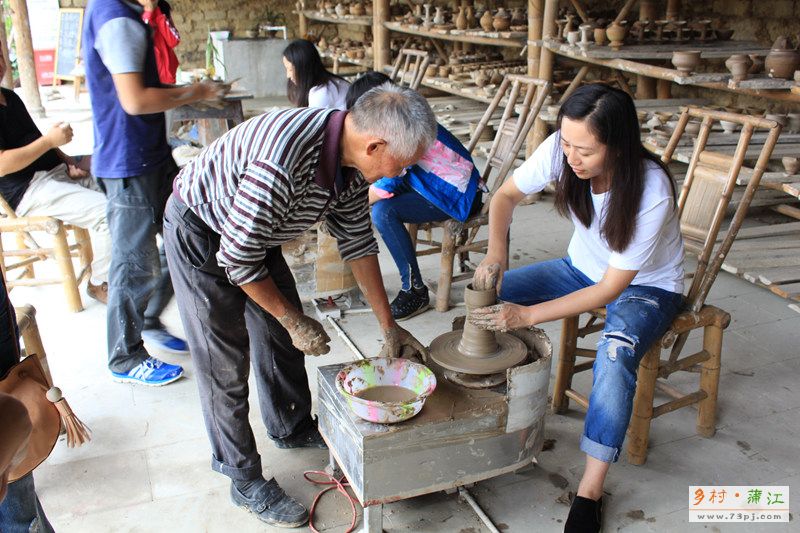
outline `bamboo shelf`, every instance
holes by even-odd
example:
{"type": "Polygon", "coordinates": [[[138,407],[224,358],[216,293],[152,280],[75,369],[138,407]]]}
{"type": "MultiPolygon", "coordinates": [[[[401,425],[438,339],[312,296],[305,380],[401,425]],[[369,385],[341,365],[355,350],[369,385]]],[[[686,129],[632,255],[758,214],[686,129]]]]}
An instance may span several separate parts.
{"type": "Polygon", "coordinates": [[[417,25],[408,25],[398,22],[384,22],[384,26],[391,31],[429,38],[482,45],[499,46],[522,48],[525,44],[527,35],[522,32],[485,32],[481,30],[459,30],[433,29],[427,30],[417,25]]]}
{"type": "Polygon", "coordinates": [[[340,16],[336,15],[324,14],[317,11],[309,10],[304,10],[301,14],[308,19],[320,22],[338,24],[357,25],[359,26],[372,27],[373,23],[373,18],[370,16],[360,16],[346,15],[340,16]]]}

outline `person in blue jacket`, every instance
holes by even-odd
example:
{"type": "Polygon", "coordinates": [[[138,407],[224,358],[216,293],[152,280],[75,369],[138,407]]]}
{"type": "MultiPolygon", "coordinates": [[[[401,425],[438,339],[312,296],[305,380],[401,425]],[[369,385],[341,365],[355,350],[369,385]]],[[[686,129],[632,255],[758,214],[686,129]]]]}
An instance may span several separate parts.
{"type": "MultiPolygon", "coordinates": [[[[465,147],[445,128],[439,124],[436,141],[418,163],[408,168],[402,176],[381,178],[370,187],[369,198],[372,209],[372,219],[397,266],[401,276],[402,286],[398,295],[391,303],[392,316],[396,320],[404,320],[425,311],[429,306],[428,290],[423,281],[412,240],[404,224],[440,221],[452,218],[463,222],[482,207],[482,185],[480,175],[465,147]]],[[[349,110],[361,96],[374,87],[391,82],[388,76],[374,71],[365,74],[353,82],[346,95],[346,105],[349,110]]]]}

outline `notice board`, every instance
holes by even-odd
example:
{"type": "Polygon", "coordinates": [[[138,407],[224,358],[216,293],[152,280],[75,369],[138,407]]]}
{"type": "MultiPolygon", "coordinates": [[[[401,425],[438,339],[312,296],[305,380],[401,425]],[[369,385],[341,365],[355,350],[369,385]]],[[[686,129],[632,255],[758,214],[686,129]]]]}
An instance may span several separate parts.
{"type": "Polygon", "coordinates": [[[54,85],[58,80],[70,80],[74,81],[75,77],[72,73],[80,60],[80,53],[82,30],[82,25],[84,10],[80,8],[61,8],[59,12],[59,17],[53,81],[54,85]]]}

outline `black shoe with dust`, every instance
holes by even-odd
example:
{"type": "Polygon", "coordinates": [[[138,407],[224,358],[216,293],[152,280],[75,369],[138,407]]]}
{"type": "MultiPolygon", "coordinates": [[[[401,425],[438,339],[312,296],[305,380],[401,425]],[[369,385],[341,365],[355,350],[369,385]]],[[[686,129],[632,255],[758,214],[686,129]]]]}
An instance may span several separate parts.
{"type": "Polygon", "coordinates": [[[234,504],[256,515],[259,520],[274,526],[286,528],[295,528],[304,525],[308,520],[308,512],[304,506],[285,493],[274,478],[268,481],[263,478],[247,482],[237,481],[231,483],[230,492],[231,498],[234,504]]]}
{"type": "Polygon", "coordinates": [[[564,529],[564,533],[596,533],[601,531],[602,521],[602,496],[598,501],[576,495],[571,505],[569,513],[564,529]]]}
{"type": "Polygon", "coordinates": [[[429,308],[430,301],[427,287],[423,286],[419,288],[412,288],[409,290],[401,290],[395,299],[391,302],[390,307],[393,318],[397,321],[405,320],[417,315],[429,308]]]}

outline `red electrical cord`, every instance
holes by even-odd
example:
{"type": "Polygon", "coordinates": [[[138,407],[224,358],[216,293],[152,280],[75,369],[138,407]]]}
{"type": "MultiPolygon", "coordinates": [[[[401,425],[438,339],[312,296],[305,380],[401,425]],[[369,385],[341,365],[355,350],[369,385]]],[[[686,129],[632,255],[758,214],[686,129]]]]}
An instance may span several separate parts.
{"type": "Polygon", "coordinates": [[[352,515],[352,521],[345,533],[351,533],[355,528],[358,515],[355,505],[359,502],[348,493],[346,489],[349,485],[344,475],[339,480],[323,471],[315,471],[306,471],[302,474],[306,480],[314,484],[321,485],[331,485],[320,491],[313,500],[309,513],[309,527],[313,533],[320,533],[314,526],[314,513],[317,503],[324,494],[331,490],[335,489],[346,497],[350,503],[352,515]],[[326,480],[312,479],[311,475],[323,476],[326,480]]]}

